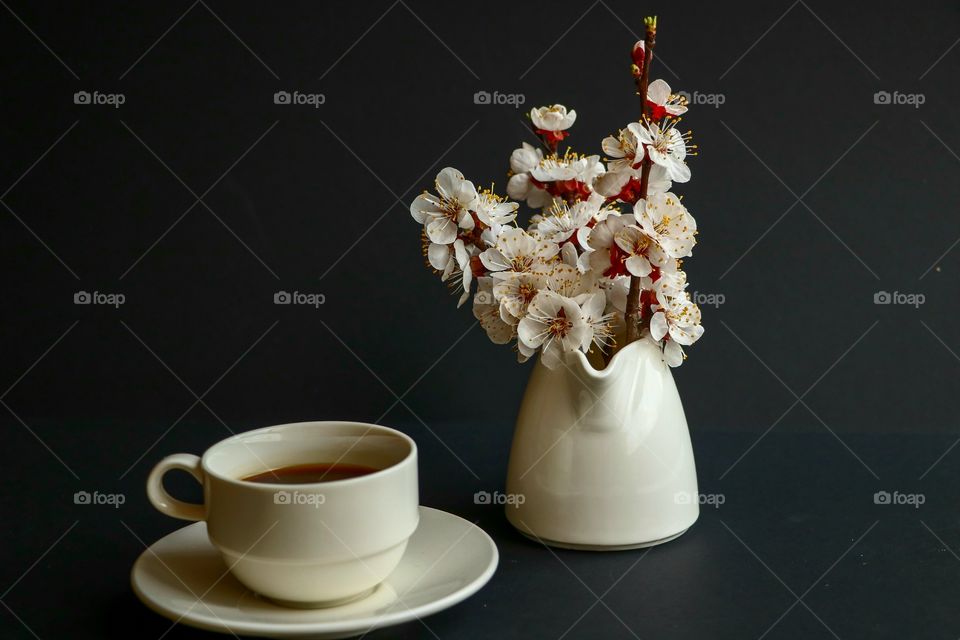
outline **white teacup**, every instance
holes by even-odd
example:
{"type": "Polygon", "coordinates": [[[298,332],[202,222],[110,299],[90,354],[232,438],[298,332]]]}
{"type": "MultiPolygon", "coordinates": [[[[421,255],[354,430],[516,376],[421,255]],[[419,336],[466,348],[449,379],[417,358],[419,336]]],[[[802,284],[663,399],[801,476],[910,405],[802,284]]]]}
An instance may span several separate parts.
{"type": "Polygon", "coordinates": [[[210,542],[220,550],[230,571],[248,588],[283,605],[306,607],[333,606],[364,596],[395,569],[419,520],[417,453],[415,442],[403,433],[381,426],[349,422],[306,422],[268,427],[236,435],[211,446],[201,458],[191,454],[168,455],[153,468],[146,485],[150,502],[160,511],[175,518],[206,521],[210,542]],[[266,484],[242,480],[259,473],[291,465],[335,463],[369,466],[379,470],[354,478],[305,484],[266,484]],[[163,475],[174,468],[187,471],[203,485],[204,504],[190,504],[171,497],[162,486],[163,475]]]}

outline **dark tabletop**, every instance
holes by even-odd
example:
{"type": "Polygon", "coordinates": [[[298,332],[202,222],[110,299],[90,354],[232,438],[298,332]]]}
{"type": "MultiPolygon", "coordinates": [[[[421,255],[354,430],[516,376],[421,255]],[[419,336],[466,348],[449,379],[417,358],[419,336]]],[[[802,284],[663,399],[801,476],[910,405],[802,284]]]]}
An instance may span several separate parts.
{"type": "MultiPolygon", "coordinates": [[[[510,425],[435,423],[429,429],[414,422],[393,424],[412,435],[420,445],[422,504],[444,509],[476,522],[494,538],[500,550],[500,565],[489,585],[467,601],[426,619],[370,633],[369,638],[864,638],[953,638],[960,632],[960,527],[956,507],[957,465],[950,437],[772,432],[766,434],[693,433],[701,491],[722,505],[704,507],[697,523],[678,540],[648,550],[602,553],[550,550],[520,536],[507,522],[500,507],[473,504],[474,492],[502,490],[510,425]],[[876,493],[884,491],[920,505],[877,504],[876,493]]],[[[3,638],[213,638],[211,634],[172,624],[141,605],[128,587],[128,572],[144,546],[182,525],[153,511],[141,488],[150,463],[139,465],[119,483],[110,447],[90,452],[81,483],[57,465],[37,466],[24,458],[4,461],[21,483],[4,497],[8,512],[25,514],[4,527],[6,604],[3,638]],[[72,504],[76,487],[124,494],[126,503],[119,507],[72,504]]],[[[212,428],[196,427],[176,438],[177,446],[198,452],[220,435],[212,428]]],[[[191,480],[173,477],[173,492],[197,497],[191,480]]],[[[164,443],[154,457],[173,451],[164,443]]]]}

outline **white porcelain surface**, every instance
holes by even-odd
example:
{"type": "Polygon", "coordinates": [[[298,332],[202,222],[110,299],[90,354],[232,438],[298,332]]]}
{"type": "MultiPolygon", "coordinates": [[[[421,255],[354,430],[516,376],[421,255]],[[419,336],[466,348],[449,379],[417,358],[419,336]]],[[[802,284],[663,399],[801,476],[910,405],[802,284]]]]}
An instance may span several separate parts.
{"type": "Polygon", "coordinates": [[[279,606],[252,593],[230,574],[220,554],[209,542],[204,522],[189,525],[161,539],[142,554],[133,567],[131,580],[134,591],[147,606],[164,616],[190,626],[223,633],[278,638],[340,638],[364,634],[371,629],[421,618],[459,603],[483,587],[493,575],[498,561],[497,547],[487,534],[473,524],[454,515],[420,506],[420,525],[410,539],[402,559],[391,575],[366,598],[336,607],[321,609],[296,609],[279,606]]]}
{"type": "Polygon", "coordinates": [[[672,539],[687,529],[699,517],[699,499],[694,459],[683,408],[670,371],[656,346],[642,339],[620,350],[605,369],[597,371],[580,351],[567,356],[566,364],[551,370],[537,362],[531,376],[518,417],[508,470],[507,493],[525,496],[506,508],[507,518],[522,532],[545,543],[584,549],[611,549],[647,546],[672,539]]]}
{"type": "Polygon", "coordinates": [[[147,485],[148,497],[158,510],[175,518],[207,521],[206,531],[236,577],[255,592],[294,606],[326,606],[363,594],[386,578],[398,563],[419,519],[416,445],[408,436],[387,427],[349,422],[309,422],[269,427],[239,434],[214,445],[201,457],[178,453],[162,460],[151,473],[147,485]],[[311,484],[260,484],[239,480],[255,473],[290,465],[333,462],[364,464],[382,469],[362,477],[311,484]],[[175,469],[187,470],[204,486],[204,504],[188,505],[169,496],[161,484],[165,472],[175,469]]]}

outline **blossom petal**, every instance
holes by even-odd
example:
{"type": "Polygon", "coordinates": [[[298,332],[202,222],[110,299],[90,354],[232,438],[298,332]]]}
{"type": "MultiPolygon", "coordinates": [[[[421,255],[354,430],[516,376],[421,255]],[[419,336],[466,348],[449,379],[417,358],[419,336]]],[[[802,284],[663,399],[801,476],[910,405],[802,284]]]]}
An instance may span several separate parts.
{"type": "Polygon", "coordinates": [[[576,248],[572,242],[566,242],[560,250],[560,255],[563,262],[568,265],[576,267],[578,262],[578,253],[576,248]]]}
{"type": "Polygon", "coordinates": [[[665,168],[656,164],[651,167],[648,184],[648,197],[655,194],[669,192],[672,186],[672,183],[665,168]]]}
{"type": "Polygon", "coordinates": [[[632,256],[625,261],[627,269],[632,275],[640,277],[650,275],[652,268],[646,257],[642,256],[632,256]]]}
{"type": "Polygon", "coordinates": [[[540,260],[546,261],[552,258],[558,254],[560,250],[558,244],[548,241],[543,241],[538,243],[536,251],[540,260]]]}
{"type": "Polygon", "coordinates": [[[433,242],[439,244],[450,244],[456,239],[457,233],[457,226],[449,219],[444,217],[442,218],[437,218],[427,224],[426,231],[429,239],[433,242]]]}
{"type": "Polygon", "coordinates": [[[528,143],[524,142],[521,147],[513,151],[510,158],[510,166],[512,171],[516,174],[524,173],[529,171],[541,161],[543,155],[542,151],[528,143]]]}
{"type": "Polygon", "coordinates": [[[475,226],[475,222],[472,216],[468,210],[464,209],[460,213],[458,222],[460,227],[467,231],[472,230],[475,226]]]}
{"type": "Polygon", "coordinates": [[[526,200],[533,186],[530,180],[530,175],[527,173],[517,173],[509,179],[507,187],[507,193],[510,198],[516,200],[526,200]]]}
{"type": "Polygon", "coordinates": [[[509,268],[511,263],[501,252],[496,249],[491,247],[480,254],[480,259],[482,263],[488,270],[493,272],[497,271],[501,271],[509,268]]]}
{"type": "Polygon", "coordinates": [[[545,207],[549,205],[553,201],[553,197],[546,191],[537,187],[533,186],[527,199],[528,206],[535,209],[545,207]]]}
{"type": "Polygon", "coordinates": [[[435,197],[428,193],[424,193],[416,197],[410,205],[410,212],[415,221],[422,224],[426,221],[428,214],[438,212],[439,208],[438,202],[435,197]]]}
{"type": "Polygon", "coordinates": [[[677,161],[669,163],[665,166],[669,176],[674,182],[684,183],[689,181],[691,176],[691,172],[687,164],[681,161],[677,161]]]}
{"type": "Polygon", "coordinates": [[[517,328],[518,338],[524,345],[533,349],[540,347],[546,336],[545,328],[542,323],[528,316],[519,321],[517,328]]]}
{"type": "Polygon", "coordinates": [[[661,340],[668,332],[668,325],[665,313],[663,312],[657,312],[650,318],[650,333],[652,338],[656,341],[661,340]]]}
{"type": "Polygon", "coordinates": [[[467,251],[463,240],[457,239],[453,244],[454,253],[459,267],[463,270],[466,270],[470,259],[469,253],[467,251]]]}
{"type": "Polygon", "coordinates": [[[647,149],[647,153],[651,161],[655,164],[663,166],[670,174],[672,161],[670,157],[653,146],[649,146],[647,149]]]}
{"type": "Polygon", "coordinates": [[[602,316],[606,305],[606,295],[601,291],[590,295],[583,304],[581,308],[585,317],[591,320],[596,320],[602,316]]]}
{"type": "Polygon", "coordinates": [[[441,196],[450,199],[454,199],[458,191],[460,183],[465,180],[463,174],[451,167],[446,167],[440,171],[436,178],[437,188],[441,196]]]}
{"type": "Polygon", "coordinates": [[[625,171],[609,171],[597,179],[593,185],[596,192],[603,196],[608,197],[617,196],[629,180],[631,176],[629,172],[625,171]]]}
{"type": "Polygon", "coordinates": [[[569,352],[575,351],[579,349],[585,351],[589,350],[589,347],[593,340],[594,332],[591,326],[582,323],[573,327],[564,341],[564,351],[569,352]]]}
{"type": "Polygon", "coordinates": [[[608,136],[601,141],[601,148],[608,157],[615,158],[623,158],[625,154],[619,139],[613,136],[608,136]]]}
{"type": "Polygon", "coordinates": [[[700,324],[689,326],[684,327],[672,326],[669,331],[672,340],[683,345],[689,345],[694,343],[702,336],[704,329],[700,324]]]}
{"type": "Polygon", "coordinates": [[[526,345],[520,340],[518,338],[517,345],[519,354],[522,358],[519,362],[525,362],[529,357],[533,356],[536,352],[536,348],[530,347],[526,345]]]}
{"type": "Polygon", "coordinates": [[[682,347],[673,341],[667,341],[664,346],[663,357],[664,355],[664,361],[671,367],[677,367],[681,365],[683,361],[683,352],[682,347]]]}
{"type": "Polygon", "coordinates": [[[440,271],[444,271],[450,261],[450,249],[449,245],[444,244],[430,243],[427,255],[429,263],[432,267],[440,271]]]}
{"type": "Polygon", "coordinates": [[[664,106],[671,95],[671,88],[663,79],[657,79],[649,84],[647,90],[647,99],[657,105],[664,106]]]}
{"type": "Polygon", "coordinates": [[[653,144],[653,135],[647,127],[639,123],[630,123],[627,128],[637,138],[639,143],[646,145],[653,144]]]}
{"type": "Polygon", "coordinates": [[[462,206],[467,207],[471,206],[477,198],[477,191],[473,183],[468,180],[462,180],[459,185],[456,193],[455,198],[462,206]]]}

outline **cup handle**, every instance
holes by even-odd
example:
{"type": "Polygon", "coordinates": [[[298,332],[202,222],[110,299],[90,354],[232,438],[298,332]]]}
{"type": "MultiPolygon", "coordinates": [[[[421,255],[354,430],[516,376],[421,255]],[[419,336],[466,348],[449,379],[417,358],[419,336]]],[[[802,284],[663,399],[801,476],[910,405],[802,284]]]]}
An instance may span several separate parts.
{"type": "Polygon", "coordinates": [[[203,486],[204,476],[201,465],[201,458],[191,454],[181,453],[168,456],[160,461],[152,470],[147,481],[147,494],[150,501],[155,508],[166,515],[180,519],[192,521],[204,520],[206,516],[206,509],[204,504],[187,503],[172,497],[163,486],[163,477],[169,471],[175,469],[187,471],[203,486]]]}

